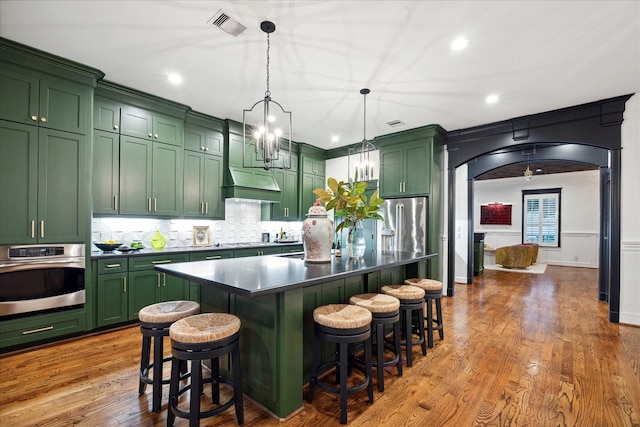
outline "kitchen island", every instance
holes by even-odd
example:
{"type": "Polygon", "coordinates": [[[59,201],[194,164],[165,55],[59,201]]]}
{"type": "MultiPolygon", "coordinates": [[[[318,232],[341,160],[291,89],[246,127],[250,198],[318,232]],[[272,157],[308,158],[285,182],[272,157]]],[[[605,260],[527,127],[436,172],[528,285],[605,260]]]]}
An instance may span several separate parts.
{"type": "MultiPolygon", "coordinates": [[[[403,283],[404,278],[420,276],[426,278],[426,261],[438,255],[403,252],[369,252],[359,259],[334,258],[328,263],[307,263],[302,259],[289,256],[267,256],[192,262],[155,266],[158,271],[200,284],[202,311],[227,312],[237,315],[242,321],[240,341],[243,375],[243,390],[247,395],[280,418],[286,418],[302,407],[303,398],[302,387],[309,379],[313,325],[312,311],[318,306],[331,303],[347,303],[351,295],[366,292],[377,292],[382,285],[403,283]]],[[[325,348],[322,355],[323,360],[330,357],[333,349],[325,348]]],[[[228,360],[224,359],[221,366],[223,370],[228,368],[228,360]]]]}

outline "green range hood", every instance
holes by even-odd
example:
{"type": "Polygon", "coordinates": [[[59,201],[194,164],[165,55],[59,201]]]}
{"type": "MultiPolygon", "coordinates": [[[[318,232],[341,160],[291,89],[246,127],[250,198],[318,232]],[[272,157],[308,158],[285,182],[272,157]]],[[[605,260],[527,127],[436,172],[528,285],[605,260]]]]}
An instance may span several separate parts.
{"type": "Polygon", "coordinates": [[[225,194],[225,198],[231,198],[250,199],[271,202],[278,202],[280,199],[280,189],[272,173],[253,169],[248,169],[237,167],[228,167],[227,183],[224,187],[225,194]]]}

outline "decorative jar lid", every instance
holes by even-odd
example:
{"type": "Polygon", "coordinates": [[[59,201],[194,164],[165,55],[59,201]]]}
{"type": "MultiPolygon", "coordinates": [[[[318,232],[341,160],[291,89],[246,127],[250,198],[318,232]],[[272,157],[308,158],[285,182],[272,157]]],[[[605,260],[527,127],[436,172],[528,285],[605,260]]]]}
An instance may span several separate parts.
{"type": "Polygon", "coordinates": [[[320,199],[316,199],[314,205],[309,208],[307,217],[308,216],[313,217],[325,217],[327,216],[327,212],[325,208],[321,203],[320,199]]]}

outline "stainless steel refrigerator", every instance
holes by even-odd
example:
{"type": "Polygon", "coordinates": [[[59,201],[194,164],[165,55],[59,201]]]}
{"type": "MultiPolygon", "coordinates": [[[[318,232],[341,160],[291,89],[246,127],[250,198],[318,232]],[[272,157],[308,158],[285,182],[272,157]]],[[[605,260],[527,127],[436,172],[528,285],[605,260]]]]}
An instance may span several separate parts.
{"type": "Polygon", "coordinates": [[[382,206],[382,215],[384,218],[384,225],[380,233],[381,239],[381,249],[384,251],[405,251],[427,253],[428,201],[428,197],[414,197],[410,198],[386,199],[382,206]]]}

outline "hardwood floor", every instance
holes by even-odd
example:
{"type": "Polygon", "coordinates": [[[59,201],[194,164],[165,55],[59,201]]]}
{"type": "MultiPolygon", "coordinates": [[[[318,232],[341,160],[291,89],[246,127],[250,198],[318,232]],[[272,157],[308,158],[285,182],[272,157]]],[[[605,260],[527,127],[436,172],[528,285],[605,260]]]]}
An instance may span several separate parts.
{"type": "MultiPolygon", "coordinates": [[[[416,348],[413,368],[404,368],[404,376],[386,375],[384,393],[375,392],[375,403],[367,404],[365,391],[349,397],[349,425],[357,426],[640,426],[640,328],[609,323],[607,319],[607,305],[597,301],[597,270],[549,266],[544,275],[486,271],[471,285],[456,284],[456,297],[443,299],[445,340],[437,339],[425,358],[416,348]]],[[[140,341],[139,329],[135,326],[0,357],[0,426],[153,426],[166,424],[166,402],[160,414],[150,413],[150,386],[141,398],[137,393],[137,375],[140,341]]],[[[249,400],[245,401],[245,426],[322,426],[339,425],[338,399],[319,390],[312,405],[305,402],[302,410],[284,422],[275,419],[249,400]]],[[[237,425],[232,409],[216,417],[202,420],[202,426],[237,425]]],[[[175,426],[189,425],[186,421],[178,419],[175,426]]]]}

